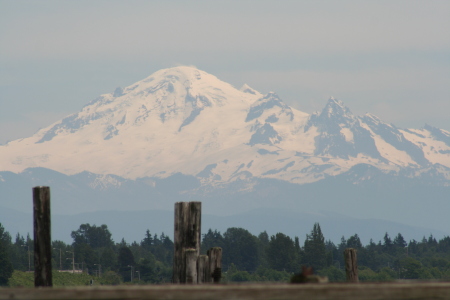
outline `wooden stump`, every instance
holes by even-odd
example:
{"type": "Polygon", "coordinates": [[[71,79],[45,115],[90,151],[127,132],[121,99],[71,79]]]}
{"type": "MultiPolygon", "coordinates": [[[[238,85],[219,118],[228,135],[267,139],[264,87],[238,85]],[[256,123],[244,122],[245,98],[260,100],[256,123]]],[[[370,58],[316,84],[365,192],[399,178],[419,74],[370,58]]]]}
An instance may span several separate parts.
{"type": "Polygon", "coordinates": [[[358,274],[357,255],[357,250],[353,248],[346,248],[344,252],[345,267],[346,273],[346,277],[348,282],[359,282],[358,274]]]}
{"type": "Polygon", "coordinates": [[[186,283],[189,284],[195,284],[198,282],[197,279],[197,261],[198,257],[197,253],[197,249],[193,249],[191,248],[185,250],[186,264],[186,283]]]}
{"type": "Polygon", "coordinates": [[[201,239],[201,202],[175,202],[174,223],[174,249],[173,272],[173,283],[186,283],[186,249],[196,249],[196,258],[199,255],[201,239]]]}
{"type": "Polygon", "coordinates": [[[210,278],[209,271],[209,259],[207,255],[199,255],[197,261],[197,282],[200,284],[204,283],[209,282],[209,276],[210,278]]]}
{"type": "Polygon", "coordinates": [[[210,282],[219,283],[221,278],[221,266],[222,252],[222,248],[218,247],[213,247],[207,251],[207,254],[209,258],[209,278],[208,282],[210,282]]]}
{"type": "Polygon", "coordinates": [[[52,250],[51,243],[51,222],[50,199],[50,188],[43,186],[33,187],[33,214],[34,236],[34,265],[35,269],[34,273],[35,277],[35,287],[46,286],[52,286],[52,277],[51,254],[52,250]]]}

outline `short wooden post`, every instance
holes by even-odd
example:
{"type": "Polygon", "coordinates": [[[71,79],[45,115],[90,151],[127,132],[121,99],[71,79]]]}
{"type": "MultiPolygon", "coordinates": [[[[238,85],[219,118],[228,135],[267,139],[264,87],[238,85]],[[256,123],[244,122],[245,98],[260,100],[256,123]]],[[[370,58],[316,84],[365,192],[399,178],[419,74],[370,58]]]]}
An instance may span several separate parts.
{"type": "Polygon", "coordinates": [[[346,273],[346,277],[348,282],[359,282],[358,274],[357,255],[357,250],[353,248],[346,248],[344,252],[345,267],[346,273]]]}
{"type": "Polygon", "coordinates": [[[207,254],[209,258],[209,278],[208,282],[210,282],[219,283],[221,278],[221,266],[222,252],[222,248],[218,247],[213,247],[207,251],[207,254]]]}
{"type": "Polygon", "coordinates": [[[196,250],[196,260],[199,254],[201,239],[201,202],[175,202],[174,223],[174,250],[173,273],[173,283],[186,283],[186,254],[185,250],[190,248],[196,250]]]}
{"type": "Polygon", "coordinates": [[[209,271],[208,273],[209,267],[209,259],[207,255],[200,255],[199,257],[198,255],[197,266],[197,281],[199,284],[209,282],[209,271]]]}
{"type": "Polygon", "coordinates": [[[193,249],[191,248],[185,250],[186,264],[186,283],[189,284],[196,284],[197,282],[197,261],[198,257],[197,253],[197,249],[193,249]]]}
{"type": "Polygon", "coordinates": [[[51,246],[51,228],[50,193],[50,188],[45,186],[33,187],[33,212],[34,234],[34,265],[35,269],[34,273],[35,277],[35,287],[46,286],[52,287],[52,277],[51,254],[52,247],[51,246]]]}

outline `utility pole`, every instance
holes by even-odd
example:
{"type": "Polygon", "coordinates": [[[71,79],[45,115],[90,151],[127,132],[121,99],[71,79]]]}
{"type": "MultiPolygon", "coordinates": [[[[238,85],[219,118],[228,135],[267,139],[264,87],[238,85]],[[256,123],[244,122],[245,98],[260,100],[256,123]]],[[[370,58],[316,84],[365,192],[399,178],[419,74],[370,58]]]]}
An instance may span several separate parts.
{"type": "Polygon", "coordinates": [[[131,276],[130,274],[131,283],[133,280],[133,266],[129,265],[127,266],[130,267],[131,276]]]}
{"type": "MultiPolygon", "coordinates": [[[[75,268],[74,255],[74,251],[65,251],[68,253],[72,253],[72,261],[73,273],[75,273],[75,268]]],[[[69,257],[68,259],[70,259],[69,257]]]]}
{"type": "Polygon", "coordinates": [[[31,261],[30,252],[29,245],[22,245],[23,247],[27,247],[28,264],[28,271],[31,271],[31,261]]]}
{"type": "Polygon", "coordinates": [[[98,277],[101,277],[101,264],[94,264],[94,266],[98,266],[98,277]]]}
{"type": "MultiPolygon", "coordinates": [[[[60,267],[59,269],[62,270],[62,252],[61,254],[62,250],[63,249],[59,248],[60,256],[60,265],[59,263],[60,267]]],[[[53,248],[54,250],[58,250],[58,248],[53,248]]]]}

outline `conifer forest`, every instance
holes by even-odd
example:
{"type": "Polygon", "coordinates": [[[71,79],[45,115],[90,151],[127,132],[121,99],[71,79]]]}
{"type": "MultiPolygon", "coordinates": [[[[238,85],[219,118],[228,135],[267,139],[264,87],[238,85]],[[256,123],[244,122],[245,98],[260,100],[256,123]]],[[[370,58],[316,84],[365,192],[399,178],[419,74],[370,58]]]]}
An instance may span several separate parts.
{"type": "MultiPolygon", "coordinates": [[[[219,247],[223,248],[222,267],[222,282],[288,282],[292,276],[300,271],[302,266],[312,266],[316,275],[327,276],[330,282],[346,281],[345,275],[343,251],[347,248],[355,248],[357,252],[359,275],[360,281],[392,281],[400,279],[446,280],[450,279],[450,236],[438,240],[431,235],[419,241],[414,240],[406,241],[400,232],[393,238],[386,233],[383,237],[375,237],[366,245],[362,244],[358,234],[348,237],[342,237],[340,243],[336,244],[325,238],[321,231],[320,224],[316,223],[304,240],[297,237],[292,238],[282,233],[269,236],[265,231],[256,236],[243,228],[228,228],[225,232],[209,229],[202,236],[202,255],[211,247],[219,247]]],[[[172,241],[164,232],[158,235],[149,229],[143,233],[141,241],[127,242],[124,238],[120,241],[114,241],[107,225],[82,224],[79,228],[72,231],[71,236],[73,241],[70,245],[56,239],[52,243],[52,263],[55,286],[98,284],[107,285],[130,284],[158,284],[171,282],[174,246],[172,241]]],[[[0,286],[33,286],[33,256],[33,240],[29,235],[25,237],[19,234],[12,236],[0,223],[0,286]]]]}

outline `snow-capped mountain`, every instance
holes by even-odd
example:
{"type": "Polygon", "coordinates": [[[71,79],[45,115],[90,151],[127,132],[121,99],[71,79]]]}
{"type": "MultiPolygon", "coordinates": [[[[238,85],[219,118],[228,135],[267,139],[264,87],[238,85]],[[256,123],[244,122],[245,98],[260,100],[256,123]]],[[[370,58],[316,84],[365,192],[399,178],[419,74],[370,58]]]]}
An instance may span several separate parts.
{"type": "MultiPolygon", "coordinates": [[[[48,185],[52,189],[52,213],[69,214],[109,210],[123,211],[172,210],[174,202],[195,200],[204,202],[204,212],[219,215],[235,214],[256,209],[285,209],[299,216],[307,212],[313,216],[324,210],[342,215],[370,219],[380,219],[440,230],[448,234],[450,202],[450,132],[427,125],[420,129],[402,129],[384,122],[372,114],[357,116],[339,100],[330,97],[323,110],[310,115],[287,105],[274,93],[262,94],[246,85],[238,89],[205,72],[189,67],[177,67],[159,71],[134,84],[100,96],[75,113],[39,131],[35,135],[0,146],[0,208],[30,212],[31,186],[48,185]]],[[[267,228],[263,218],[260,227],[267,228]]],[[[372,226],[369,220],[363,226],[372,226]]]]}
{"type": "Polygon", "coordinates": [[[118,88],[112,93],[102,95],[89,103],[79,111],[39,131],[31,137],[14,141],[0,147],[0,171],[20,172],[31,167],[43,167],[70,175],[87,171],[97,174],[113,174],[130,179],[146,177],[165,178],[177,173],[195,176],[204,185],[219,185],[256,178],[272,178],[300,184],[315,182],[327,177],[342,174],[359,164],[372,165],[386,174],[401,174],[412,177],[433,172],[446,184],[450,183],[450,132],[427,125],[421,129],[400,129],[379,119],[373,115],[356,116],[339,100],[330,98],[322,111],[310,115],[288,106],[274,93],[262,94],[246,85],[238,89],[205,72],[192,67],[176,67],[158,71],[148,77],[125,88],[118,88]]]}

